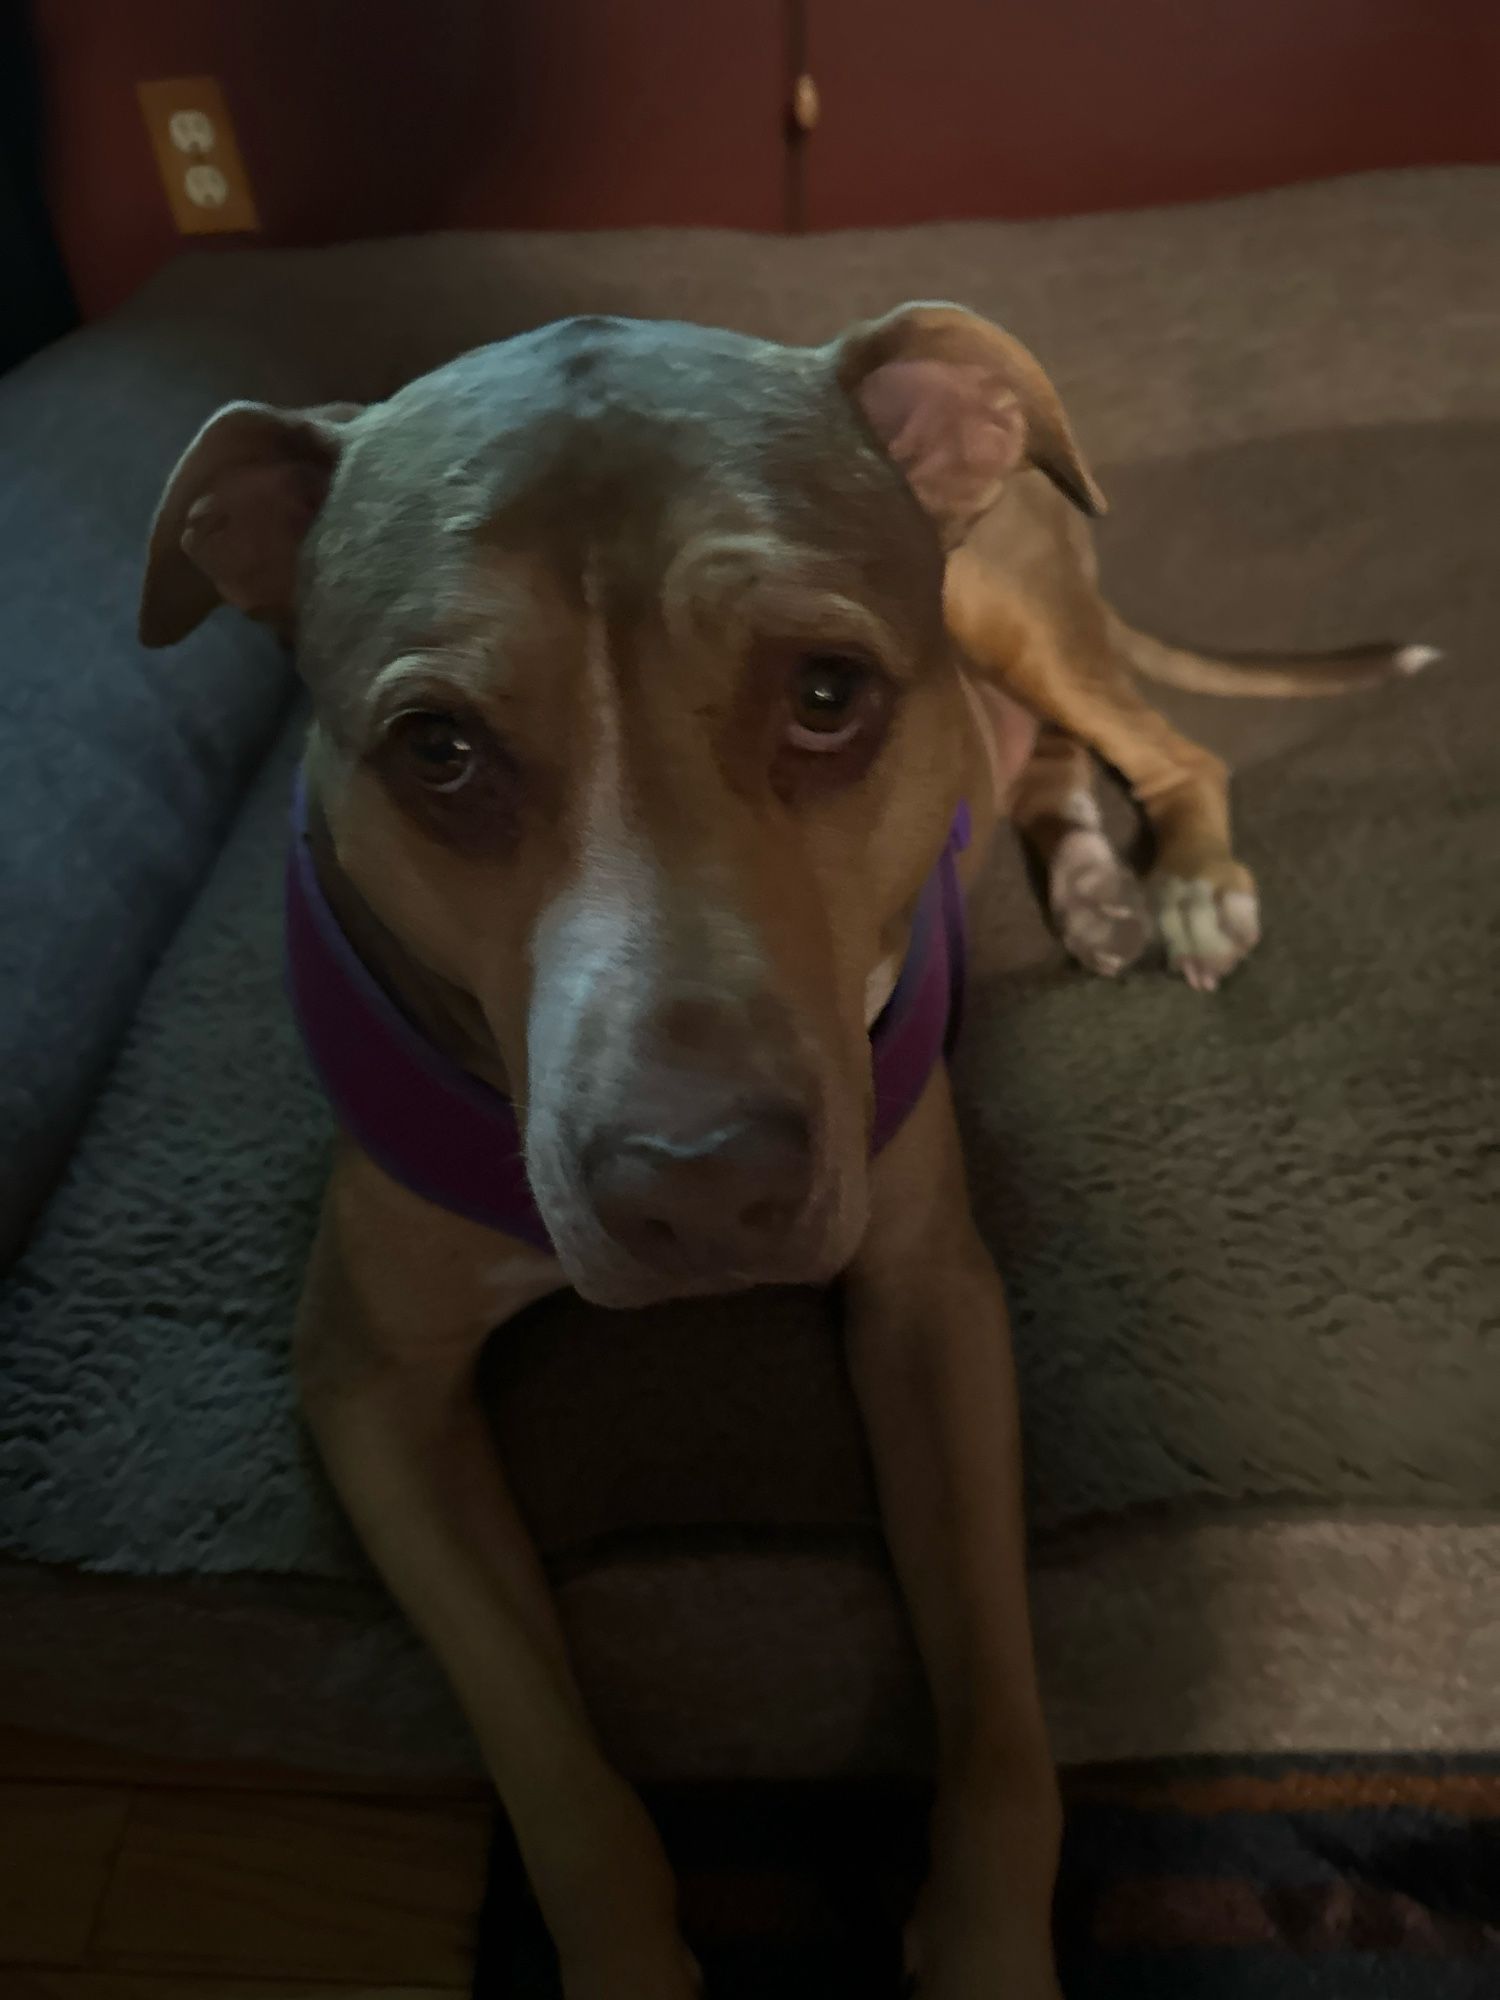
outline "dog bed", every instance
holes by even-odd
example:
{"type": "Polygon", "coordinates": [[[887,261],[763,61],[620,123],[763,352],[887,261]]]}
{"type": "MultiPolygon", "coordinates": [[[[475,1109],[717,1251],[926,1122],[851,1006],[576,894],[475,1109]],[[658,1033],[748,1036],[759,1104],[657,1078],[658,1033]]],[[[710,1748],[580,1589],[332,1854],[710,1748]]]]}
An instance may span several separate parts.
{"type": "MultiPolygon", "coordinates": [[[[0,1702],[35,1728],[196,1757],[261,1757],[323,1771],[437,1776],[473,1768],[467,1739],[434,1672],[370,1579],[313,1466],[293,1412],[286,1330],[328,1146],[324,1115],[294,1045],[280,990],[277,902],[288,784],[302,722],[289,672],[260,634],[218,618],[176,655],[143,657],[130,636],[140,546],[159,482],[193,427],[220,399],[373,397],[464,346],[579,308],[670,313],[806,340],[908,295],[954,295],[1006,321],[1051,368],[1115,510],[1100,534],[1107,585],[1129,617],[1175,637],[1246,648],[1400,636],[1444,645],[1447,659],[1413,681],[1341,703],[1172,703],[1173,714],[1233,759],[1243,850],[1262,875],[1269,935],[1252,965],[1209,1001],[1147,969],[1112,986],[1070,970],[1045,931],[1009,841],[998,844],[979,905],[974,989],[957,1073],[976,1208],[1012,1294],[1026,1407],[1040,1652],[1059,1750],[1071,1762],[1188,1754],[1500,1751],[1500,1586],[1495,855],[1500,851],[1493,500],[1500,478],[1500,171],[1377,175],[1175,211],[797,239],[460,237],[183,261],[120,315],[45,352],[0,385],[8,464],[0,537],[7,970],[0,1024],[5,1230],[17,1254],[0,1305],[0,1702]]],[[[582,1674],[616,1755],[643,1777],[781,1779],[920,1772],[929,1748],[921,1685],[885,1562],[827,1301],[773,1294],[607,1318],[562,1299],[538,1308],[496,1342],[489,1379],[498,1435],[554,1571],[582,1674]]]]}

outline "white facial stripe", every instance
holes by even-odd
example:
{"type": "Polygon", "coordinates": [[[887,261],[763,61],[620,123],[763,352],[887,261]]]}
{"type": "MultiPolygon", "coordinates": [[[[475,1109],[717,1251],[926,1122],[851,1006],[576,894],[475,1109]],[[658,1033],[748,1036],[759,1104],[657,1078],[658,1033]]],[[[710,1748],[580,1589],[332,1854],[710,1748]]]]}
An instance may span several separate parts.
{"type": "MultiPolygon", "coordinates": [[[[545,913],[532,948],[539,975],[546,980],[546,1006],[532,1006],[532,1073],[565,1056],[575,1042],[579,1019],[603,980],[620,1001],[620,1015],[628,1014],[631,989],[639,984],[643,937],[649,937],[657,896],[653,867],[642,853],[626,816],[620,694],[611,669],[605,620],[590,601],[584,663],[585,695],[593,736],[580,825],[580,861],[576,883],[545,913]]],[[[586,579],[585,599],[593,599],[586,579]]]]}
{"type": "MultiPolygon", "coordinates": [[[[670,954],[678,956],[667,936],[667,897],[661,868],[631,816],[619,687],[612,672],[605,621],[590,609],[584,667],[587,700],[594,733],[592,762],[587,774],[580,833],[580,860],[576,879],[544,921],[548,953],[563,958],[571,1004],[559,1025],[569,1026],[602,978],[609,981],[611,1022],[623,1031],[609,1040],[624,1045],[670,954]]],[[[710,905],[695,913],[693,928],[694,963],[675,970],[700,971],[706,987],[718,993],[741,982],[752,991],[764,977],[758,939],[734,910],[710,905]]]]}
{"type": "Polygon", "coordinates": [[[653,870],[627,822],[619,693],[610,665],[607,630],[586,576],[587,627],[583,676],[588,726],[576,877],[546,908],[531,943],[534,979],[528,1030],[531,1108],[526,1141],[529,1176],[556,1247],[568,1268],[597,1268],[601,1261],[599,1235],[581,1185],[568,1131],[572,1110],[583,1091],[602,1089],[628,1055],[629,1025],[638,1010],[644,963],[649,965],[653,907],[659,898],[653,870]],[[579,1074],[586,1029],[589,1034],[585,1076],[579,1074]],[[610,1009],[602,1013],[597,1002],[602,991],[610,994],[610,1009]]]}
{"type": "MultiPolygon", "coordinates": [[[[635,805],[624,722],[604,624],[591,607],[583,666],[589,732],[578,753],[577,851],[572,876],[544,910],[531,943],[534,974],[528,1030],[530,1097],[525,1150],[531,1183],[563,1267],[588,1298],[617,1305],[661,1294],[661,1279],[646,1273],[604,1231],[585,1186],[583,1142],[623,1116],[669,1134],[702,1118],[706,1091],[691,1066],[658,1062],[646,1036],[663,1001],[702,1001],[749,1021],[754,1000],[768,988],[762,941],[728,894],[718,895],[707,857],[689,855],[680,886],[676,874],[683,857],[655,851],[635,805]]],[[[862,1218],[847,1200],[825,1225],[845,1229],[851,1247],[862,1218]]]]}
{"type": "Polygon", "coordinates": [[[587,615],[584,678],[587,704],[595,732],[594,761],[590,771],[583,824],[583,848],[586,868],[592,865],[601,853],[614,851],[627,835],[624,808],[623,734],[617,682],[611,670],[607,627],[586,579],[585,595],[590,607],[587,615]]]}
{"type": "MultiPolygon", "coordinates": [[[[710,906],[686,910],[691,932],[677,935],[664,870],[633,817],[619,691],[611,667],[605,623],[591,610],[583,665],[590,734],[580,807],[576,874],[543,914],[533,941],[534,981],[529,1027],[532,1114],[527,1131],[528,1163],[535,1191],[564,1264],[589,1269],[599,1283],[616,1253],[602,1249],[597,1225],[578,1178],[577,1134],[629,1102],[641,1067],[641,1030],[660,998],[668,975],[679,998],[700,980],[706,997],[718,1000],[740,983],[753,992],[763,977],[756,939],[735,911],[710,906]]],[[[680,1101],[671,1076],[654,1076],[651,1112],[668,1126],[694,1116],[701,1094],[687,1075],[680,1079],[680,1101]]]]}

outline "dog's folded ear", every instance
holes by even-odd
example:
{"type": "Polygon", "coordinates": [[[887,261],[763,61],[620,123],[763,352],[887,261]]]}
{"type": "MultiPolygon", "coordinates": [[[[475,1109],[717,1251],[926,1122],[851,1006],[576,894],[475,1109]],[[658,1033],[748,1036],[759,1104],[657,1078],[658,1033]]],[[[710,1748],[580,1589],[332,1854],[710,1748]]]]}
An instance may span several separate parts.
{"type": "Polygon", "coordinates": [[[152,526],[139,613],[139,636],[147,647],[170,646],[188,634],[222,601],[290,636],[295,606],[297,564],[302,542],[324,500],[351,424],[362,406],[341,403],[299,411],[282,411],[260,403],[236,402],[218,410],[193,440],[168,480],[152,526]]]}
{"type": "Polygon", "coordinates": [[[832,347],[839,382],[856,403],[885,451],[901,467],[917,499],[936,522],[946,545],[952,547],[994,502],[1006,477],[1025,464],[1035,465],[1086,515],[1102,514],[1105,502],[1084,462],[1055,389],[1036,360],[1021,343],[991,323],[955,304],[914,303],[847,331],[832,347]]]}

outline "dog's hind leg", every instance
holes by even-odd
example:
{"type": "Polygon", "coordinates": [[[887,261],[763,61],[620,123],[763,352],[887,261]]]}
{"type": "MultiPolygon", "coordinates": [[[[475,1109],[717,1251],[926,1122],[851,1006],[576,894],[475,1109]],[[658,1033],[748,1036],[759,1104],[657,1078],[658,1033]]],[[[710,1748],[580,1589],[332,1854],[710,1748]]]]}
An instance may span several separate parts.
{"type": "Polygon", "coordinates": [[[1043,878],[1049,915],[1065,948],[1084,968],[1110,977],[1135,963],[1154,940],[1155,928],[1141,884],[1104,829],[1096,791],[1098,773],[1092,755],[1079,740],[1048,723],[1041,728],[1032,756],[1017,778],[1010,795],[1009,815],[1033,854],[1043,878]]]}
{"type": "Polygon", "coordinates": [[[1193,987],[1210,991],[1243,959],[1259,938],[1258,902],[1253,876],[1235,857],[1231,843],[1227,768],[1222,760],[1180,734],[1139,695],[1111,638],[1107,612],[1082,575],[1068,569],[1014,583],[976,546],[966,545],[950,558],[944,590],[948,627],[967,658],[1031,710],[1088,746],[1125,778],[1151,826],[1156,858],[1149,884],[1169,962],[1193,987]]]}

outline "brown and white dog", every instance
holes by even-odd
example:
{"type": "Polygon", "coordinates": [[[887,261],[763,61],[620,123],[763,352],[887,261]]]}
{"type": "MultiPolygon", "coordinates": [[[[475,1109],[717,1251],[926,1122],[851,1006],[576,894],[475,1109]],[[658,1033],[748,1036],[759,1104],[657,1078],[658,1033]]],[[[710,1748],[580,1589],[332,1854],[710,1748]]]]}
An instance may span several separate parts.
{"type": "Polygon", "coordinates": [[[1099,831],[1091,752],[1126,775],[1156,836],[1155,911],[1172,962],[1197,986],[1214,985],[1257,939],[1255,885],[1230,852],[1225,771],[1140,701],[1125,669],[1244,692],[1327,692],[1422,663],[1390,648],[1258,677],[1129,634],[1099,599],[1085,521],[1102,506],[1050,382],[1018,342],[957,307],[918,305],[807,350],[684,325],[578,318],[466,355],[370,409],[228,406],[203,429],[171,476],[154,529],[140,625],[147,645],[174,643],[224,600],[292,640],[317,715],[306,763],[317,874],[369,970],[431,1042],[514,1101],[549,1254],[415,1196],[347,1140],[338,1154],[301,1309],[297,1352],[307,1413],[344,1504],[391,1588],[441,1658],[471,1718],[559,1950],[568,2000],[670,2000],[694,1990],[666,1864],[643,1808],[605,1761],[579,1699],[539,1561],[524,1535],[472,1388],[480,1347],[507,1316],[564,1284],[607,1306],[759,1283],[844,1280],[850,1370],[873,1452],[888,1537],[930,1681],[941,1756],[930,1875],[909,1938],[923,2000],[1036,2000],[1056,1994],[1048,1921],[1060,1819],[1028,1634],[1015,1401],[1001,1284],[972,1223],[943,1068],[873,1165],[869,1025],[890,992],[924,883],[962,799],[975,819],[968,868],[1006,806],[1042,851],[1056,921],[1077,957],[1111,971],[1139,953],[1152,930],[1146,899],[1099,831]]]}

